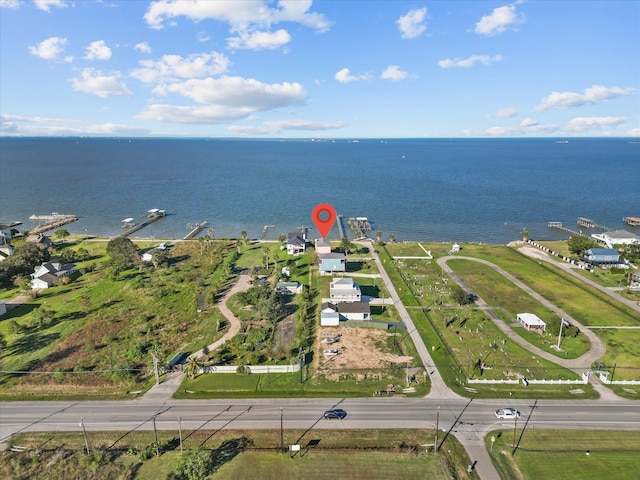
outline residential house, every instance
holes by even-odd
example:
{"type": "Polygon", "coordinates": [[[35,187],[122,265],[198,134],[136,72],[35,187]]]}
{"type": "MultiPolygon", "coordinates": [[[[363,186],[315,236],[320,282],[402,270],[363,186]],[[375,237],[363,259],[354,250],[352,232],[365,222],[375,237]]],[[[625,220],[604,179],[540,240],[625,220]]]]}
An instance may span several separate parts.
{"type": "Polygon", "coordinates": [[[0,224],[0,262],[6,258],[14,253],[14,248],[9,244],[12,238],[11,225],[5,224],[0,224]]]}
{"type": "Polygon", "coordinates": [[[584,261],[592,265],[601,267],[612,266],[620,264],[620,256],[618,251],[613,248],[592,248],[587,250],[586,250],[583,257],[584,261]]]}
{"type": "Polygon", "coordinates": [[[153,256],[156,251],[162,251],[166,250],[167,247],[165,243],[164,243],[159,244],[159,245],[148,250],[142,254],[141,259],[144,262],[148,263],[152,262],[153,256]]]}
{"type": "Polygon", "coordinates": [[[339,319],[338,309],[336,305],[332,303],[328,302],[323,302],[321,306],[321,326],[338,326],[340,318],[339,319]]]}
{"type": "Polygon", "coordinates": [[[316,252],[318,255],[323,254],[327,254],[331,253],[331,245],[330,241],[323,238],[320,238],[315,240],[315,248],[316,252]]]}
{"type": "Polygon", "coordinates": [[[333,280],[330,284],[330,298],[332,302],[361,302],[361,290],[358,284],[354,282],[352,278],[348,277],[341,277],[333,280]]]}
{"type": "Polygon", "coordinates": [[[41,234],[37,235],[29,235],[26,240],[27,243],[37,244],[42,250],[46,250],[53,247],[53,243],[49,237],[41,234]]]}
{"type": "Polygon", "coordinates": [[[71,275],[77,271],[76,266],[74,263],[62,264],[57,261],[49,261],[36,268],[33,274],[31,274],[31,288],[38,289],[44,289],[54,286],[60,279],[71,275]]]}
{"type": "Polygon", "coordinates": [[[319,255],[319,270],[321,275],[328,275],[338,273],[342,273],[346,272],[346,256],[341,253],[330,253],[319,255]]]}
{"type": "Polygon", "coordinates": [[[293,295],[302,293],[303,287],[299,282],[278,282],[276,286],[276,291],[281,294],[288,295],[293,295]]]}
{"type": "Polygon", "coordinates": [[[5,302],[0,302],[0,316],[4,315],[6,312],[7,311],[6,304],[5,302]]]}
{"type": "Polygon", "coordinates": [[[533,330],[543,333],[546,329],[546,323],[542,320],[536,315],[531,313],[518,313],[517,316],[517,321],[527,330],[533,330]]]}
{"type": "Polygon", "coordinates": [[[634,234],[623,230],[617,230],[613,231],[608,231],[600,233],[592,234],[591,237],[595,239],[604,243],[608,248],[612,248],[616,245],[623,245],[636,243],[640,243],[640,236],[634,234]]]}
{"type": "Polygon", "coordinates": [[[346,320],[367,321],[371,320],[370,303],[358,301],[356,302],[342,302],[337,304],[340,320],[346,320]]]}
{"type": "Polygon", "coordinates": [[[306,237],[304,234],[297,232],[288,233],[287,241],[286,245],[287,253],[291,255],[299,255],[304,253],[307,245],[306,237]]]}

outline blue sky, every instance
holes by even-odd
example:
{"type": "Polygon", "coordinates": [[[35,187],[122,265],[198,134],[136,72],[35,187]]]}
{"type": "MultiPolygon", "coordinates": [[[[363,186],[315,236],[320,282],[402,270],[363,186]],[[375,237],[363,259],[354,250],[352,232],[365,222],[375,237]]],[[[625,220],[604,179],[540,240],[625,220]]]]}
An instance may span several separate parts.
{"type": "Polygon", "coordinates": [[[2,135],[197,136],[259,138],[526,137],[640,136],[640,1],[502,1],[233,0],[181,1],[0,0],[0,131],[2,135]]]}

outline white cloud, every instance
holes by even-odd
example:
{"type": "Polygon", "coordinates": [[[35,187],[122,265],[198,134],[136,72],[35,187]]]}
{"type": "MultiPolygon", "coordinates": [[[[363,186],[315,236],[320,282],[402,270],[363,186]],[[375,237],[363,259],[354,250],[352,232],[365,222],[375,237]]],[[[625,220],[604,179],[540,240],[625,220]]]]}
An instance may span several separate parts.
{"type": "Polygon", "coordinates": [[[0,115],[0,130],[3,134],[18,135],[43,136],[82,135],[140,135],[150,133],[148,129],[136,126],[109,123],[99,124],[84,124],[76,120],[60,118],[32,117],[27,117],[16,115],[0,115]]]}
{"type": "Polygon", "coordinates": [[[523,119],[520,125],[525,128],[538,126],[539,122],[536,120],[530,117],[525,117],[527,118],[523,119]]]}
{"type": "Polygon", "coordinates": [[[403,37],[401,38],[410,39],[419,37],[427,28],[425,22],[428,17],[427,7],[424,7],[419,9],[413,9],[404,15],[401,16],[396,22],[403,37]]]}
{"type": "Polygon", "coordinates": [[[567,132],[579,133],[594,129],[598,129],[602,127],[611,126],[617,126],[626,123],[629,119],[626,117],[579,117],[571,120],[567,127],[567,132]]]}
{"type": "Polygon", "coordinates": [[[489,36],[504,32],[509,26],[515,27],[524,22],[524,15],[517,15],[515,5],[496,7],[491,14],[482,17],[476,24],[475,33],[489,36]]]}
{"type": "Polygon", "coordinates": [[[160,0],[152,2],[144,16],[145,21],[153,28],[163,28],[164,20],[184,16],[195,22],[210,19],[226,22],[233,26],[259,25],[265,27],[284,21],[299,23],[321,32],[327,31],[330,26],[324,15],[308,11],[312,4],[312,0],[280,0],[277,4],[279,8],[270,8],[272,2],[264,0],[247,0],[240,2],[236,0],[222,0],[193,2],[165,0],[160,0]]]}
{"type": "Polygon", "coordinates": [[[114,96],[129,96],[133,93],[127,88],[125,84],[119,81],[120,73],[116,72],[110,75],[105,75],[101,71],[90,68],[86,68],[82,70],[81,77],[76,77],[71,80],[73,90],[97,95],[103,98],[114,96]]]}
{"type": "Polygon", "coordinates": [[[17,0],[0,0],[0,8],[10,8],[15,9],[19,7],[21,3],[17,0]]]}
{"type": "MultiPolygon", "coordinates": [[[[47,60],[60,60],[60,56],[64,50],[65,45],[69,42],[66,38],[56,37],[51,37],[33,46],[29,46],[29,51],[34,55],[47,60]]],[[[70,56],[65,59],[65,61],[69,61],[70,56]]]]}
{"type": "Polygon", "coordinates": [[[325,131],[329,130],[340,129],[347,125],[345,121],[325,122],[320,122],[297,119],[295,120],[281,120],[264,122],[261,126],[241,126],[235,125],[229,127],[229,130],[237,133],[250,134],[273,135],[288,131],[325,131]]]}
{"type": "Polygon", "coordinates": [[[401,71],[398,65],[390,65],[384,70],[380,76],[381,79],[397,81],[407,78],[409,74],[405,71],[401,71]]]}
{"type": "Polygon", "coordinates": [[[254,79],[224,76],[220,78],[191,79],[184,82],[165,85],[155,88],[154,92],[159,94],[176,93],[191,99],[201,104],[218,105],[236,108],[248,108],[252,111],[268,110],[290,105],[303,103],[306,98],[306,92],[301,84],[285,82],[280,84],[267,84],[254,79]]]}
{"type": "Polygon", "coordinates": [[[533,135],[549,135],[559,130],[559,127],[555,125],[540,125],[534,121],[531,123],[523,121],[519,126],[512,127],[494,126],[480,132],[469,131],[465,131],[465,136],[481,136],[504,137],[509,137],[533,135]]]}
{"type": "Polygon", "coordinates": [[[229,48],[236,49],[248,49],[253,50],[272,49],[276,49],[290,42],[291,38],[290,34],[284,29],[280,29],[275,32],[259,31],[248,32],[245,28],[237,32],[239,36],[227,38],[229,48]]]}
{"type": "Polygon", "coordinates": [[[513,106],[509,106],[499,110],[489,116],[489,117],[506,118],[511,118],[517,115],[519,112],[517,108],[513,106]]]}
{"type": "Polygon", "coordinates": [[[177,106],[165,104],[151,104],[135,117],[144,120],[150,120],[162,122],[197,124],[220,124],[248,117],[254,111],[249,108],[234,108],[217,105],[205,106],[177,106]]]}
{"type": "Polygon", "coordinates": [[[103,40],[99,40],[90,43],[86,48],[86,53],[83,58],[87,60],[107,60],[111,58],[112,54],[111,49],[107,46],[103,40]]]}
{"type": "Polygon", "coordinates": [[[469,57],[464,59],[459,58],[453,59],[446,58],[448,59],[438,61],[438,65],[442,68],[469,68],[473,66],[477,63],[480,63],[487,66],[493,63],[501,61],[504,58],[500,55],[495,55],[491,57],[487,55],[473,55],[469,57]]]}
{"type": "Polygon", "coordinates": [[[352,75],[349,68],[343,68],[337,72],[334,76],[335,80],[336,80],[342,83],[349,83],[354,81],[363,80],[369,80],[371,75],[367,74],[357,75],[352,75]]]}
{"type": "Polygon", "coordinates": [[[624,95],[629,95],[637,90],[633,88],[607,87],[599,85],[593,85],[592,87],[585,89],[584,94],[572,92],[552,92],[552,94],[542,99],[541,103],[535,107],[535,111],[540,112],[556,108],[567,108],[576,107],[591,103],[598,103],[616,97],[624,95]]]}
{"type": "Polygon", "coordinates": [[[178,55],[165,55],[159,60],[143,60],[139,62],[143,68],[134,70],[131,74],[132,77],[146,83],[156,83],[174,81],[191,78],[222,74],[227,72],[230,65],[229,59],[223,54],[212,51],[211,53],[193,54],[185,58],[178,55]]]}
{"type": "Polygon", "coordinates": [[[140,42],[135,45],[134,48],[135,49],[141,52],[141,53],[150,54],[152,50],[151,49],[147,42],[140,42]]]}
{"type": "Polygon", "coordinates": [[[201,31],[197,33],[198,37],[198,41],[203,43],[209,41],[211,38],[209,34],[205,31],[201,31]]]}
{"type": "Polygon", "coordinates": [[[34,3],[38,9],[45,11],[50,12],[50,7],[64,8],[67,7],[67,3],[62,0],[34,0],[34,3]]]}

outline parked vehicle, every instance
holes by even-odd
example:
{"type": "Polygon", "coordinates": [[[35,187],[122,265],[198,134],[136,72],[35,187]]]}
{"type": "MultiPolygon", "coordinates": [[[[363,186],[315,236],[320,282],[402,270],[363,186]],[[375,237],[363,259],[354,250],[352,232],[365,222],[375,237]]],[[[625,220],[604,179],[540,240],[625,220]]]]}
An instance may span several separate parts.
{"type": "Polygon", "coordinates": [[[520,412],[517,410],[513,408],[507,407],[508,408],[497,409],[495,412],[496,417],[500,419],[511,419],[520,418],[520,412]]]}
{"type": "Polygon", "coordinates": [[[328,410],[324,412],[324,418],[327,419],[339,419],[341,420],[345,418],[347,414],[345,410],[341,409],[331,409],[333,410],[328,410]]]}

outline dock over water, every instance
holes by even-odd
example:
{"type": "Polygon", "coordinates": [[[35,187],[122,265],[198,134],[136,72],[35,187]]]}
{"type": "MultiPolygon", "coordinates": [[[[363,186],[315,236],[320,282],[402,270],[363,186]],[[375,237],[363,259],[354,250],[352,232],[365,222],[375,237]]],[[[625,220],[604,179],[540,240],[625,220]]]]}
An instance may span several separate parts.
{"type": "Polygon", "coordinates": [[[166,216],[166,210],[152,209],[147,212],[147,219],[139,224],[133,226],[129,228],[119,235],[121,237],[127,237],[147,226],[156,221],[166,216]]]}
{"type": "Polygon", "coordinates": [[[348,223],[356,238],[362,238],[367,236],[371,231],[371,226],[369,221],[367,217],[349,217],[348,223]]]}
{"type": "Polygon", "coordinates": [[[577,224],[582,227],[587,228],[595,229],[599,229],[604,231],[611,230],[611,229],[605,226],[597,224],[596,222],[590,219],[583,217],[579,217],[577,221],[577,224]]]}
{"type": "Polygon", "coordinates": [[[206,220],[195,225],[183,239],[184,240],[188,240],[194,238],[208,223],[206,220]]]}
{"type": "Polygon", "coordinates": [[[78,217],[75,215],[71,215],[54,214],[50,215],[33,215],[28,218],[31,220],[46,220],[46,223],[38,226],[29,231],[33,235],[37,235],[60,227],[64,225],[72,223],[78,220],[78,217]]]}
{"type": "Polygon", "coordinates": [[[640,226],[640,217],[634,217],[628,216],[630,217],[624,217],[623,219],[624,223],[630,226],[640,226]]]}

